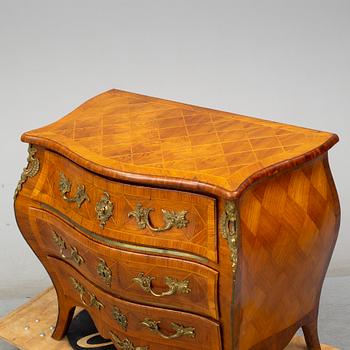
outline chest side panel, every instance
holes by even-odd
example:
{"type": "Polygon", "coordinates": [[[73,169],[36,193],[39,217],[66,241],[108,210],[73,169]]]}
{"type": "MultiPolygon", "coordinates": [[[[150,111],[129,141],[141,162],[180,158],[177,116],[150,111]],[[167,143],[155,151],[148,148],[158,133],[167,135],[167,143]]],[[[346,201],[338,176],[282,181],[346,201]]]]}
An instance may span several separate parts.
{"type": "Polygon", "coordinates": [[[320,290],[337,236],[339,224],[339,203],[326,157],[320,157],[295,170],[271,178],[249,189],[243,196],[240,203],[241,248],[241,279],[240,283],[241,321],[239,339],[239,349],[264,349],[270,345],[257,345],[272,336],[294,325],[306,315],[318,307],[320,290]]]}

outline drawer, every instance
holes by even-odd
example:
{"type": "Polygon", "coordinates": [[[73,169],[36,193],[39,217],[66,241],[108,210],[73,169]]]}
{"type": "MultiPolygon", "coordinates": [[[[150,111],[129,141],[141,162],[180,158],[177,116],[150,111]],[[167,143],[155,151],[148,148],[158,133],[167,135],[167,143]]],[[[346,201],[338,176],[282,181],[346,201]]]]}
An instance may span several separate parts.
{"type": "Polygon", "coordinates": [[[146,306],[121,300],[101,290],[88,281],[79,273],[68,264],[56,258],[48,258],[50,264],[55,276],[64,292],[65,296],[72,300],[74,304],[86,308],[92,317],[97,327],[104,337],[111,338],[117,344],[128,339],[133,339],[134,345],[144,347],[148,350],[171,349],[221,349],[220,328],[218,324],[203,317],[184,312],[162,309],[155,307],[146,306]]]}
{"type": "Polygon", "coordinates": [[[161,248],[171,255],[178,256],[184,259],[193,259],[204,263],[209,260],[217,262],[217,247],[215,199],[202,195],[187,192],[130,185],[112,181],[92,173],[80,167],[63,157],[46,150],[42,155],[43,159],[41,171],[32,198],[64,214],[74,222],[102,237],[144,246],[161,248]]]}
{"type": "Polygon", "coordinates": [[[29,214],[32,230],[43,254],[59,258],[66,261],[91,281],[106,291],[124,299],[154,305],[189,311],[218,319],[217,292],[218,272],[208,267],[192,262],[183,260],[143,254],[125,251],[101,244],[91,239],[51,213],[39,209],[31,208],[29,214]]]}

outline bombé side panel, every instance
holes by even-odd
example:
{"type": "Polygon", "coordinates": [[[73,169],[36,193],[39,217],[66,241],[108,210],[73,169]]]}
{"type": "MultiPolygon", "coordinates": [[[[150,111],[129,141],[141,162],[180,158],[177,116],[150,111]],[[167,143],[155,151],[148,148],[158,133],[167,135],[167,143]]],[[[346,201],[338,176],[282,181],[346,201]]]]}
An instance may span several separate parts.
{"type": "Polygon", "coordinates": [[[257,349],[280,350],[287,345],[298,328],[303,326],[307,340],[311,345],[310,349],[317,349],[317,333],[312,336],[307,332],[311,328],[316,329],[318,308],[321,289],[327,268],[336,242],[340,221],[340,207],[338,197],[329,166],[327,154],[304,164],[300,167],[266,179],[250,187],[242,196],[239,203],[240,223],[239,269],[237,275],[238,281],[236,286],[237,312],[235,316],[235,348],[240,350],[257,349]]]}

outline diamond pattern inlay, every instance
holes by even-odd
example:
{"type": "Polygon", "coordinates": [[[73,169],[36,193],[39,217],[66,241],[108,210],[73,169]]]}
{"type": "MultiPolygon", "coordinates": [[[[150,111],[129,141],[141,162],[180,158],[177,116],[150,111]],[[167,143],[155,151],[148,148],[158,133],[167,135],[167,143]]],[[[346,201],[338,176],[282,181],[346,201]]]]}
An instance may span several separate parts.
{"type": "Polygon", "coordinates": [[[296,157],[314,149],[330,139],[331,134],[208,109],[116,90],[111,90],[90,100],[61,120],[49,126],[27,133],[28,136],[44,137],[67,147],[76,154],[84,158],[93,159],[100,165],[131,173],[140,173],[148,175],[174,177],[205,182],[232,191],[236,190],[243,181],[255,172],[274,164],[296,157]]]}

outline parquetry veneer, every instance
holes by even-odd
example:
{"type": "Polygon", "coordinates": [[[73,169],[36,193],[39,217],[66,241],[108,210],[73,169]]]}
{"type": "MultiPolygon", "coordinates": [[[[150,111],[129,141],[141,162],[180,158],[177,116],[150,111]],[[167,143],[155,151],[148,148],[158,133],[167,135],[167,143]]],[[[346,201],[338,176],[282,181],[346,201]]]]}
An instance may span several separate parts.
{"type": "Polygon", "coordinates": [[[298,329],[302,326],[309,349],[320,349],[317,331],[317,316],[321,288],[338,233],[340,217],[339,201],[328,163],[328,151],[338,140],[337,135],[179,103],[117,90],[112,90],[91,99],[57,122],[22,135],[22,140],[30,144],[28,160],[15,193],[15,209],[17,221],[22,234],[47,270],[58,293],[59,316],[53,337],[58,340],[64,336],[76,306],[85,307],[91,315],[100,333],[113,341],[117,349],[133,349],[280,350],[286,347],[298,329]]]}

